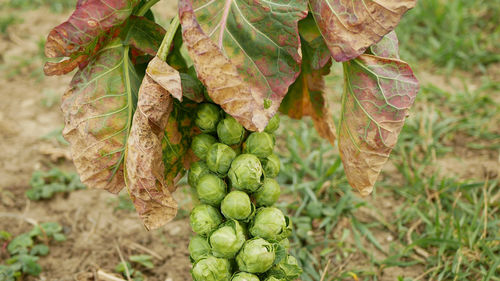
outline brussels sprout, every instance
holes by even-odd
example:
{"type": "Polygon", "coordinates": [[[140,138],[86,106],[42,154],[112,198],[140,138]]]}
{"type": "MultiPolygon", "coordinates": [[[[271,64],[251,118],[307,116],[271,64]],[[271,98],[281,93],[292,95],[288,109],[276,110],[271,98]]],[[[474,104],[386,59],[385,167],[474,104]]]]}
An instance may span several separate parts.
{"type": "Polygon", "coordinates": [[[227,218],[238,220],[243,220],[249,217],[252,213],[254,209],[250,200],[250,197],[245,192],[239,191],[232,191],[226,195],[221,204],[221,210],[223,215],[227,218]]]}
{"type": "Polygon", "coordinates": [[[274,141],[273,137],[269,134],[265,132],[255,132],[251,134],[246,140],[243,145],[243,152],[252,154],[260,158],[265,158],[269,156],[273,152],[274,146],[274,141]]]}
{"type": "Polygon", "coordinates": [[[261,238],[252,238],[254,239],[247,240],[238,254],[236,258],[236,261],[240,271],[243,271],[253,273],[261,273],[265,272],[270,269],[274,262],[275,258],[275,250],[272,244],[261,238]]]}
{"type": "Polygon", "coordinates": [[[268,277],[263,281],[286,281],[286,279],[284,279],[278,278],[274,276],[270,276],[268,277]]]}
{"type": "Polygon", "coordinates": [[[220,143],[214,143],[209,149],[207,155],[206,162],[207,160],[207,165],[212,172],[216,173],[221,176],[225,176],[230,168],[232,162],[236,156],[236,152],[230,147],[224,144],[220,143]]]}
{"type": "Polygon", "coordinates": [[[200,134],[194,137],[192,142],[191,147],[195,155],[202,160],[206,160],[206,156],[210,147],[215,143],[217,142],[216,138],[210,135],[206,134],[200,134]]]}
{"type": "Polygon", "coordinates": [[[205,162],[201,161],[197,161],[192,164],[188,173],[188,182],[191,187],[196,188],[198,181],[202,176],[210,173],[208,167],[205,162]]]}
{"type": "Polygon", "coordinates": [[[226,195],[227,186],[225,182],[214,174],[209,173],[202,176],[198,181],[196,188],[197,194],[201,202],[214,206],[218,206],[223,199],[226,195]]]}
{"type": "Polygon", "coordinates": [[[275,114],[269,121],[267,126],[265,127],[264,131],[268,133],[274,133],[279,127],[280,123],[280,119],[279,114],[275,114]]]}
{"type": "Polygon", "coordinates": [[[232,277],[231,281],[260,281],[260,279],[255,275],[250,273],[244,272],[238,272],[232,277]]]}
{"type": "Polygon", "coordinates": [[[288,238],[286,238],[282,239],[279,243],[279,246],[283,247],[286,251],[288,251],[290,247],[290,242],[288,238]]]}
{"type": "Polygon", "coordinates": [[[230,116],[229,116],[224,119],[220,121],[217,127],[217,134],[221,142],[228,145],[232,145],[240,143],[243,139],[245,135],[245,130],[241,124],[239,124],[237,120],[230,116]]]}
{"type": "Polygon", "coordinates": [[[298,278],[299,278],[302,273],[302,269],[298,264],[298,263],[294,256],[288,255],[286,257],[277,264],[271,267],[267,273],[272,276],[283,279],[288,280],[294,280],[298,278]]]}
{"type": "Polygon", "coordinates": [[[281,165],[279,157],[276,154],[272,153],[267,157],[261,160],[262,166],[263,166],[263,170],[265,177],[270,178],[274,178],[278,176],[280,169],[280,165],[281,165]]]}
{"type": "Polygon", "coordinates": [[[256,191],[254,195],[253,195],[257,206],[259,207],[264,206],[271,206],[279,199],[280,193],[280,187],[276,180],[269,178],[265,178],[261,187],[256,191]]]}
{"type": "Polygon", "coordinates": [[[194,207],[190,215],[190,224],[194,232],[200,235],[204,236],[216,229],[218,225],[222,223],[222,217],[217,209],[209,205],[203,204],[194,207]]]}
{"type": "Polygon", "coordinates": [[[209,241],[211,246],[212,251],[212,255],[217,257],[228,258],[233,258],[239,250],[240,250],[246,239],[244,230],[238,221],[230,220],[222,225],[210,235],[209,241]]]}
{"type": "Polygon", "coordinates": [[[194,281],[230,281],[231,275],[231,267],[230,263],[227,259],[219,258],[212,256],[206,256],[197,261],[193,266],[192,271],[191,270],[194,281]]]}
{"type": "Polygon", "coordinates": [[[257,210],[256,214],[253,220],[249,229],[250,233],[255,237],[260,237],[272,242],[279,241],[287,237],[290,233],[290,229],[288,223],[288,218],[285,217],[281,210],[273,207],[265,207],[257,210]]]}
{"type": "Polygon", "coordinates": [[[193,237],[192,237],[189,243],[188,249],[190,254],[190,256],[193,261],[197,261],[201,258],[210,254],[211,250],[210,245],[207,240],[207,239],[201,236],[197,235],[193,237]]]}
{"type": "Polygon", "coordinates": [[[255,192],[261,184],[261,178],[263,173],[261,164],[257,157],[251,154],[242,154],[235,158],[228,173],[229,178],[233,187],[237,189],[246,191],[251,192],[255,192]]]}
{"type": "Polygon", "coordinates": [[[205,103],[200,105],[196,114],[195,123],[200,129],[202,132],[207,133],[215,132],[219,121],[221,117],[219,107],[214,104],[205,103]]]}

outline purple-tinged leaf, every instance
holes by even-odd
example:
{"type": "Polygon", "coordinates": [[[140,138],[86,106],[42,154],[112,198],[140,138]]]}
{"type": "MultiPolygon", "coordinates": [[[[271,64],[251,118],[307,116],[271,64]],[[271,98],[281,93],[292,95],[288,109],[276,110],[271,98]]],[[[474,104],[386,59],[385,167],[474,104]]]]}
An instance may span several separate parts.
{"type": "Polygon", "coordinates": [[[301,56],[299,52],[300,42],[297,23],[307,15],[307,4],[305,0],[244,1],[240,0],[180,0],[179,7],[184,39],[200,79],[205,85],[211,98],[250,130],[262,130],[269,118],[275,114],[290,85],[294,82],[300,72],[301,56]],[[192,38],[203,38],[203,47],[192,38]],[[221,86],[232,92],[230,96],[223,93],[221,86]],[[210,45],[210,55],[205,51],[210,45]],[[215,71],[213,75],[206,71],[210,70],[215,71]],[[236,95],[239,101],[232,101],[236,95]],[[188,31],[196,31],[196,36],[188,31]],[[213,82],[218,79],[224,83],[213,82]]]}
{"type": "Polygon", "coordinates": [[[112,29],[121,24],[132,14],[133,8],[141,1],[137,0],[83,0],[77,2],[76,9],[67,21],[56,27],[49,33],[45,47],[45,53],[48,58],[70,58],[61,62],[64,66],[59,66],[54,63],[50,63],[45,66],[44,70],[47,75],[58,75],[68,73],[78,65],[82,70],[88,62],[83,59],[90,59],[90,55],[97,52],[99,46],[113,38],[116,34],[109,34],[112,29]],[[70,61],[79,60],[78,64],[70,61]]]}
{"type": "Polygon", "coordinates": [[[312,12],[320,30],[333,57],[337,61],[348,61],[364,53],[367,48],[381,40],[383,36],[393,30],[397,25],[402,17],[407,11],[415,6],[417,0],[380,0],[376,1],[372,0],[309,0],[312,12]]]}
{"type": "MultiPolygon", "coordinates": [[[[396,143],[401,129],[418,92],[419,88],[417,80],[408,64],[398,59],[388,58],[364,54],[355,59],[344,63],[345,91],[343,95],[339,137],[339,148],[346,175],[350,185],[356,189],[364,196],[370,194],[381,170],[396,143]]],[[[384,49],[387,44],[384,42],[375,48],[377,53],[394,55],[395,48],[384,49]]]]}

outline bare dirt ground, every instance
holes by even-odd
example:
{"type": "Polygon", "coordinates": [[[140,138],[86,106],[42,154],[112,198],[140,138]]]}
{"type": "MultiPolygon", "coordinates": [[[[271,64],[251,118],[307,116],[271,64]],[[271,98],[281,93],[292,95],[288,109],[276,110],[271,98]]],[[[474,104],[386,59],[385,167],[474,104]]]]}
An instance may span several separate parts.
{"type": "MultiPolygon", "coordinates": [[[[173,281],[190,280],[190,266],[187,249],[190,229],[187,218],[180,218],[162,230],[147,232],[135,213],[114,210],[114,196],[103,191],[89,190],[76,191],[65,196],[59,195],[48,201],[30,202],[24,194],[29,187],[29,181],[33,170],[46,170],[55,166],[68,170],[73,170],[68,154],[68,148],[54,140],[45,140],[44,136],[63,127],[62,115],[58,107],[59,99],[70,80],[70,76],[41,78],[41,68],[40,49],[37,43],[54,26],[65,19],[68,14],[54,14],[44,7],[34,11],[22,11],[23,23],[10,26],[7,35],[0,37],[0,119],[0,230],[7,230],[15,235],[29,230],[33,226],[26,221],[30,219],[39,222],[55,221],[63,225],[68,241],[51,245],[49,256],[39,259],[44,270],[38,278],[29,277],[28,280],[93,280],[96,271],[100,269],[111,273],[120,261],[119,252],[126,256],[133,254],[148,254],[154,257],[155,269],[144,272],[150,280],[173,281]],[[20,65],[20,61],[27,61],[26,65],[20,65]]],[[[483,178],[484,171],[498,168],[498,155],[465,152],[461,155],[453,155],[441,162],[443,171],[467,177],[483,178]],[[481,167],[476,170],[466,169],[468,174],[464,174],[464,167],[481,167]]],[[[422,268],[415,267],[413,272],[400,268],[391,268],[382,280],[393,280],[403,272],[418,277],[422,268]]],[[[393,202],[372,202],[389,215],[398,203],[395,198],[393,202]]],[[[444,77],[425,74],[421,78],[446,86],[444,77]]],[[[170,0],[160,9],[163,14],[172,15],[175,7],[170,0]]],[[[375,233],[379,241],[390,241],[389,233],[375,233]]],[[[363,261],[354,256],[352,266],[361,265],[363,261]]],[[[5,257],[0,248],[0,264],[5,257]]],[[[387,171],[394,169],[389,162],[387,171]]]]}
{"type": "MultiPolygon", "coordinates": [[[[74,170],[71,161],[67,159],[68,148],[54,140],[47,140],[42,137],[62,128],[63,120],[58,103],[72,76],[42,78],[38,41],[56,25],[64,20],[69,14],[54,14],[44,7],[38,10],[22,12],[23,23],[9,27],[8,35],[0,39],[0,101],[0,183],[0,230],[6,230],[15,235],[28,231],[33,227],[26,221],[31,220],[38,222],[54,221],[63,225],[68,241],[50,245],[50,255],[40,260],[43,271],[38,278],[28,278],[28,280],[80,280],[93,280],[94,273],[99,269],[112,273],[119,262],[118,247],[124,256],[135,254],[148,254],[154,257],[154,274],[145,270],[144,274],[151,276],[148,280],[188,280],[190,265],[187,250],[188,237],[190,233],[189,222],[185,219],[174,221],[166,230],[147,232],[135,213],[124,211],[114,211],[115,196],[102,191],[90,190],[83,190],[71,193],[67,196],[59,195],[49,201],[30,202],[24,194],[29,187],[29,181],[34,170],[46,170],[56,166],[64,170],[74,170]],[[23,60],[28,60],[26,66],[19,64],[23,60]],[[13,215],[17,218],[6,218],[13,215]]],[[[171,14],[172,8],[167,2],[161,11],[165,14],[171,14]]],[[[4,262],[5,255],[0,249],[0,263],[4,262]]]]}

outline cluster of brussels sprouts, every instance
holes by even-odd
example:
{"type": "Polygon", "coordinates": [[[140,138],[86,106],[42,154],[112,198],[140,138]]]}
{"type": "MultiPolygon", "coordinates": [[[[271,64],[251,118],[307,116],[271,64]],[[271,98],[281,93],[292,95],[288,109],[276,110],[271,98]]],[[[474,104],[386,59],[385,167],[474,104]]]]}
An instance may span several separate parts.
{"type": "Polygon", "coordinates": [[[190,257],[193,263],[192,274],[195,281],[285,281],[298,279],[302,271],[295,258],[288,254],[289,244],[288,237],[291,232],[291,222],[281,211],[273,206],[280,196],[280,187],[274,178],[278,175],[280,168],[280,160],[273,152],[275,141],[274,132],[279,128],[279,116],[275,114],[263,132],[248,132],[232,117],[226,114],[216,104],[206,103],[200,105],[194,121],[202,133],[194,137],[191,148],[200,161],[193,163],[188,174],[188,183],[195,189],[200,204],[194,207],[190,216],[190,223],[193,230],[197,235],[190,240],[189,247],[190,257]]]}

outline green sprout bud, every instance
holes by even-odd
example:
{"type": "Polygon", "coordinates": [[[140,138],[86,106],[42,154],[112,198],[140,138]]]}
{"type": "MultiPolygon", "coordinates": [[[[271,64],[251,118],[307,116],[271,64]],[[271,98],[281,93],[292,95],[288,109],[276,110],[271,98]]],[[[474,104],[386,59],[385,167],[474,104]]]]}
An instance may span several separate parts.
{"type": "Polygon", "coordinates": [[[190,254],[190,256],[193,261],[197,261],[201,258],[210,254],[211,252],[210,244],[208,243],[207,239],[201,236],[197,235],[193,237],[192,237],[189,243],[188,249],[190,254]]]}
{"type": "Polygon", "coordinates": [[[197,161],[199,162],[195,162],[192,164],[188,173],[188,182],[190,186],[196,188],[198,181],[202,176],[210,173],[208,167],[205,162],[201,161],[197,161]]]}
{"type": "Polygon", "coordinates": [[[284,249],[286,250],[284,251],[288,251],[290,247],[290,242],[288,238],[286,238],[282,239],[279,243],[279,247],[280,246],[284,249]]]}
{"type": "Polygon", "coordinates": [[[200,105],[196,114],[195,123],[200,129],[202,132],[207,133],[215,132],[219,121],[221,117],[220,111],[218,105],[207,103],[205,103],[200,105]]]}
{"type": "Polygon", "coordinates": [[[255,132],[249,135],[249,136],[243,145],[243,152],[252,154],[262,159],[267,157],[273,152],[274,146],[274,141],[273,137],[269,134],[265,132],[255,132]]]}
{"type": "Polygon", "coordinates": [[[230,281],[231,275],[231,267],[230,263],[227,259],[219,258],[212,256],[206,256],[197,261],[193,266],[192,271],[191,271],[194,281],[230,281]]]}
{"type": "Polygon", "coordinates": [[[202,204],[193,208],[190,217],[190,224],[194,232],[200,235],[205,236],[217,228],[222,222],[222,217],[217,209],[209,205],[202,204]]]}
{"type": "Polygon", "coordinates": [[[297,261],[294,256],[288,255],[277,264],[272,267],[268,272],[269,275],[280,279],[287,280],[294,280],[298,278],[299,278],[302,273],[302,269],[299,265],[297,261]]]}
{"type": "Polygon", "coordinates": [[[261,160],[262,166],[263,166],[263,170],[265,177],[270,178],[274,178],[278,176],[280,169],[280,160],[278,156],[276,154],[272,153],[267,157],[261,160]]]}
{"type": "Polygon", "coordinates": [[[210,174],[206,174],[199,178],[196,188],[197,194],[201,202],[214,206],[218,206],[223,199],[226,195],[227,186],[225,182],[214,174],[208,173],[210,174]]]}
{"type": "Polygon", "coordinates": [[[245,135],[245,130],[241,124],[239,124],[237,120],[230,116],[229,116],[224,119],[220,121],[217,127],[217,134],[221,142],[225,144],[230,145],[239,144],[243,139],[245,135]]]}
{"type": "Polygon", "coordinates": [[[238,220],[243,220],[248,218],[253,212],[254,208],[247,193],[240,191],[232,191],[226,195],[226,197],[222,200],[221,207],[222,214],[227,218],[238,220]]]}
{"type": "Polygon", "coordinates": [[[253,195],[257,206],[259,207],[264,206],[271,206],[279,199],[280,193],[280,187],[277,181],[273,179],[269,178],[265,178],[261,187],[257,190],[255,194],[253,195]]]}
{"type": "Polygon", "coordinates": [[[235,158],[228,173],[229,178],[233,187],[237,189],[242,190],[249,192],[254,192],[260,187],[262,174],[263,173],[261,164],[257,157],[251,154],[242,154],[235,158]]]}
{"type": "Polygon", "coordinates": [[[272,244],[261,238],[252,238],[254,239],[247,240],[238,254],[236,258],[237,263],[240,271],[243,271],[251,273],[263,273],[270,269],[274,262],[275,258],[275,250],[272,244]]]}
{"type": "Polygon", "coordinates": [[[290,232],[289,219],[285,217],[281,210],[273,207],[265,207],[257,210],[256,214],[249,229],[250,233],[255,237],[260,237],[272,242],[276,242],[281,240],[289,236],[290,232]]]}
{"type": "Polygon", "coordinates": [[[280,119],[279,114],[275,114],[269,121],[267,126],[265,127],[264,131],[271,134],[275,132],[279,127],[280,123],[280,119]]]}
{"type": "Polygon", "coordinates": [[[230,168],[232,162],[236,156],[236,152],[230,147],[224,144],[220,143],[214,143],[209,149],[206,158],[207,165],[212,172],[216,173],[221,176],[225,176],[230,168]]]}
{"type": "Polygon", "coordinates": [[[212,250],[212,254],[217,257],[227,258],[229,259],[233,258],[243,245],[246,239],[245,232],[243,228],[238,221],[230,220],[221,226],[211,234],[209,240],[212,250]]]}
{"type": "Polygon", "coordinates": [[[235,274],[231,280],[232,281],[260,281],[260,279],[255,275],[250,273],[244,272],[239,272],[235,274]]]}
{"type": "Polygon", "coordinates": [[[194,137],[192,142],[191,147],[195,155],[202,160],[206,160],[206,156],[210,147],[215,143],[217,142],[216,138],[210,135],[206,134],[200,134],[194,137]]]}

